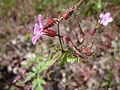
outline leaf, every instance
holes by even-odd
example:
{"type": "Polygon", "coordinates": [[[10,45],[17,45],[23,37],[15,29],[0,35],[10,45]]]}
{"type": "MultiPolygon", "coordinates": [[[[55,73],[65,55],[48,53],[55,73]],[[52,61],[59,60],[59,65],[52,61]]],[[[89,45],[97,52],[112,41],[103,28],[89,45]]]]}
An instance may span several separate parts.
{"type": "Polygon", "coordinates": [[[64,64],[67,60],[66,53],[63,53],[61,57],[61,63],[60,63],[62,67],[64,64]]]}
{"type": "Polygon", "coordinates": [[[57,59],[61,56],[61,52],[59,51],[60,52],[56,52],[56,53],[52,55],[51,59],[48,60],[43,63],[41,67],[40,65],[39,73],[47,69],[49,69],[47,68],[54,64],[57,59]]]}
{"type": "Polygon", "coordinates": [[[37,57],[31,60],[31,61],[36,62],[37,62],[44,59],[44,56],[37,56],[37,57]]]}
{"type": "Polygon", "coordinates": [[[35,90],[33,89],[38,90],[44,90],[43,86],[41,85],[46,84],[45,80],[40,77],[39,76],[39,74],[37,75],[38,77],[35,79],[34,80],[32,83],[32,89],[35,90]]]}
{"type": "Polygon", "coordinates": [[[101,11],[102,7],[102,0],[98,0],[98,2],[96,4],[97,9],[100,9],[101,11]]]}
{"type": "Polygon", "coordinates": [[[39,62],[45,58],[44,56],[37,56],[37,57],[30,59],[29,62],[28,62],[24,65],[23,66],[24,68],[28,68],[27,67],[34,63],[38,63],[39,62]]]}
{"type": "Polygon", "coordinates": [[[46,61],[42,62],[40,62],[38,66],[32,69],[35,73],[36,72],[35,74],[30,73],[31,76],[28,78],[29,81],[31,78],[32,77],[37,73],[37,79],[34,79],[32,83],[32,89],[35,90],[33,89],[40,90],[44,90],[44,87],[43,89],[42,84],[46,84],[45,80],[39,77],[39,74],[43,71],[47,69],[52,65],[54,64],[57,59],[59,59],[60,55],[61,57],[61,52],[60,51],[58,52],[53,53],[50,59],[46,61]],[[32,74],[33,75],[31,75],[31,74],[32,74]]]}
{"type": "Polygon", "coordinates": [[[109,83],[106,81],[102,83],[101,86],[102,87],[107,87],[109,83]]]}
{"type": "Polygon", "coordinates": [[[33,67],[32,66],[32,70],[33,72],[37,72],[38,71],[37,68],[33,67]]]}
{"type": "Polygon", "coordinates": [[[39,82],[36,88],[36,90],[44,90],[43,86],[42,86],[39,82]]]}
{"type": "Polygon", "coordinates": [[[29,72],[27,78],[26,77],[25,82],[31,80],[31,78],[33,78],[36,74],[37,73],[29,72]]]}
{"type": "Polygon", "coordinates": [[[74,63],[76,60],[76,58],[67,58],[67,62],[70,63],[74,63]]]}
{"type": "Polygon", "coordinates": [[[80,61],[80,57],[77,57],[77,63],[81,62],[80,61]]]}
{"type": "Polygon", "coordinates": [[[36,79],[35,78],[32,82],[32,90],[34,90],[36,87],[38,83],[38,80],[36,79]]]}
{"type": "Polygon", "coordinates": [[[39,77],[39,80],[41,84],[46,84],[45,80],[39,77]]]}

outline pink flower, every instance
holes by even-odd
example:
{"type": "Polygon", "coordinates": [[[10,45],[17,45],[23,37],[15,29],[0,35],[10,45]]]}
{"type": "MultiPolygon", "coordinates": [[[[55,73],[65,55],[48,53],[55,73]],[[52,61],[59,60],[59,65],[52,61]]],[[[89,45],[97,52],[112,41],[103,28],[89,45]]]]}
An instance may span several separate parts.
{"type": "Polygon", "coordinates": [[[38,16],[38,22],[35,23],[34,32],[35,35],[32,37],[32,42],[34,46],[36,42],[44,33],[42,32],[44,31],[42,23],[42,15],[40,13],[38,16]]]}
{"type": "Polygon", "coordinates": [[[109,25],[107,24],[113,21],[113,19],[110,13],[108,12],[106,13],[101,13],[99,16],[100,19],[98,21],[99,23],[105,26],[109,25]]]}
{"type": "Polygon", "coordinates": [[[36,42],[42,35],[46,35],[51,37],[55,37],[57,35],[55,31],[51,29],[48,29],[51,27],[53,27],[51,26],[55,23],[54,19],[49,19],[44,27],[43,28],[42,21],[42,16],[40,13],[38,16],[38,21],[35,23],[34,32],[35,35],[32,37],[32,42],[34,46],[36,42]]]}

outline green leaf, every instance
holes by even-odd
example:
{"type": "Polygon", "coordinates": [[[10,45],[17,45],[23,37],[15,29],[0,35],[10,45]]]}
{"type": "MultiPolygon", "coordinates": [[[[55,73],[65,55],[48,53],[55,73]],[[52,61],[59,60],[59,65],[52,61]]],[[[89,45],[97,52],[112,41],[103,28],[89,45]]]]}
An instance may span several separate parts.
{"type": "Polygon", "coordinates": [[[46,57],[42,56],[38,56],[36,57],[31,59],[24,65],[22,66],[25,68],[26,68],[32,64],[34,63],[38,63],[44,59],[46,57]]]}
{"type": "Polygon", "coordinates": [[[98,0],[98,2],[96,4],[97,9],[100,9],[101,11],[102,7],[102,0],[98,0]]]}
{"type": "Polygon", "coordinates": [[[26,77],[25,82],[31,80],[36,74],[37,73],[29,72],[27,78],[26,77]]]}
{"type": "Polygon", "coordinates": [[[41,84],[46,84],[45,80],[39,77],[39,80],[41,84]]]}
{"type": "Polygon", "coordinates": [[[70,63],[74,63],[76,60],[76,58],[67,58],[67,62],[70,63]]]}
{"type": "Polygon", "coordinates": [[[55,63],[55,62],[58,58],[59,57],[61,56],[61,52],[60,51],[55,53],[54,53],[51,58],[43,63],[41,67],[40,65],[39,73],[47,69],[49,68],[47,67],[49,67],[55,63]]]}
{"type": "Polygon", "coordinates": [[[35,80],[34,78],[34,81],[32,83],[32,89],[35,90],[33,89],[38,90],[44,90],[43,86],[41,85],[46,84],[45,79],[44,81],[41,77],[40,78],[38,73],[38,76],[35,80]]]}
{"type": "Polygon", "coordinates": [[[67,63],[67,60],[66,53],[63,53],[61,57],[61,64],[60,62],[61,66],[63,66],[66,61],[67,63]]]}
{"type": "Polygon", "coordinates": [[[36,90],[44,90],[43,85],[42,87],[41,83],[38,83],[37,88],[36,86],[36,90]]]}
{"type": "Polygon", "coordinates": [[[80,61],[80,57],[77,57],[77,63],[81,62],[80,61]]]}
{"type": "Polygon", "coordinates": [[[101,86],[102,87],[107,87],[109,83],[106,81],[102,83],[101,86]]]}
{"type": "Polygon", "coordinates": [[[44,59],[44,56],[37,56],[37,57],[31,60],[31,61],[36,62],[37,62],[44,59]]]}
{"type": "MultiPolygon", "coordinates": [[[[43,61],[38,64],[39,65],[34,68],[31,69],[35,72],[36,72],[36,73],[32,75],[27,79],[30,80],[30,78],[36,74],[37,74],[37,78],[34,79],[32,83],[32,89],[40,90],[44,90],[45,89],[41,86],[44,84],[46,84],[45,80],[41,78],[39,77],[41,76],[39,76],[41,72],[47,69],[56,62],[57,58],[58,60],[61,55],[61,52],[60,51],[58,52],[53,53],[50,59],[46,61],[43,61]]],[[[32,74],[31,72],[30,74],[32,74]]]]}
{"type": "Polygon", "coordinates": [[[37,72],[38,71],[37,68],[33,67],[32,66],[32,70],[33,72],[37,72]]]}
{"type": "Polygon", "coordinates": [[[33,90],[37,87],[38,81],[39,80],[35,79],[32,81],[32,90],[33,90]]]}

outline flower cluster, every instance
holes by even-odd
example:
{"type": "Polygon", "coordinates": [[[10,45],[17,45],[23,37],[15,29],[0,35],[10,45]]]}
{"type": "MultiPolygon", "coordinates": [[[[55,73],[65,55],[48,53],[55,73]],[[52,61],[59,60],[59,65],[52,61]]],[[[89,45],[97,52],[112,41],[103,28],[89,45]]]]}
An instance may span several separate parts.
{"type": "Polygon", "coordinates": [[[38,19],[36,23],[35,22],[34,32],[35,36],[32,37],[32,42],[34,46],[36,42],[42,35],[46,35],[51,37],[55,37],[57,35],[55,31],[50,29],[49,28],[53,26],[55,23],[59,24],[61,20],[68,20],[76,9],[78,7],[76,6],[73,7],[67,11],[67,12],[62,15],[60,19],[56,20],[58,19],[54,19],[52,18],[48,19],[44,27],[42,24],[42,15],[40,14],[38,15],[38,19]]]}

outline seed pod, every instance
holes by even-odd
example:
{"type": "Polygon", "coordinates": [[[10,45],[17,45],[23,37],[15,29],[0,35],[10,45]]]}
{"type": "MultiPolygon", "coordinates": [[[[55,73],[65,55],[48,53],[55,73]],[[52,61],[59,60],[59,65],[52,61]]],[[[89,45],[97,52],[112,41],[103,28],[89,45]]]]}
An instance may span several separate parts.
{"type": "Polygon", "coordinates": [[[108,41],[104,41],[102,44],[103,46],[107,48],[111,48],[111,42],[107,40],[108,41]]]}
{"type": "Polygon", "coordinates": [[[66,36],[65,37],[64,35],[63,40],[67,45],[73,49],[75,49],[76,48],[72,41],[70,37],[66,36]]]}
{"type": "Polygon", "coordinates": [[[43,29],[47,29],[53,26],[55,22],[56,21],[52,18],[48,19],[44,27],[43,28],[43,29]]]}
{"type": "Polygon", "coordinates": [[[71,43],[71,38],[67,36],[64,36],[63,38],[64,42],[68,44],[70,41],[71,43]]]}
{"type": "Polygon", "coordinates": [[[52,37],[55,37],[57,35],[55,31],[50,29],[48,29],[44,31],[45,35],[52,37]]]}
{"type": "Polygon", "coordinates": [[[74,7],[72,8],[62,15],[62,18],[65,20],[69,19],[73,13],[76,8],[74,7]]]}
{"type": "Polygon", "coordinates": [[[83,48],[81,47],[77,49],[79,50],[77,51],[82,52],[83,50],[83,48]]]}
{"type": "Polygon", "coordinates": [[[96,32],[96,29],[94,29],[94,30],[89,32],[90,37],[91,36],[94,36],[96,32]]]}
{"type": "Polygon", "coordinates": [[[86,47],[88,48],[85,49],[86,53],[87,56],[91,56],[92,53],[90,48],[86,47]]]}

